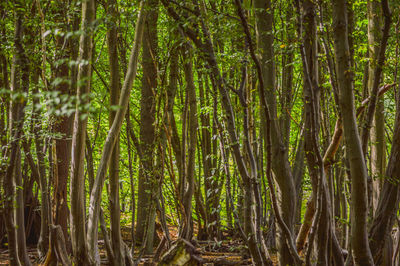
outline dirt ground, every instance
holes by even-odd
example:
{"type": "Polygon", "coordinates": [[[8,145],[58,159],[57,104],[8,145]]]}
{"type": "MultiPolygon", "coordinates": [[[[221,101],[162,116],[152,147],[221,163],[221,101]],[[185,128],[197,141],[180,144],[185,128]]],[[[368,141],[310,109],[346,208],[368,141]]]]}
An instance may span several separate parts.
{"type": "MultiPolygon", "coordinates": [[[[196,249],[196,253],[205,261],[204,265],[251,265],[251,261],[247,249],[243,244],[241,240],[225,238],[226,240],[215,242],[217,241],[195,241],[194,244],[196,249]]],[[[42,265],[35,246],[29,246],[28,249],[29,256],[33,265],[42,265]]],[[[8,250],[6,246],[0,247],[0,265],[9,265],[9,261],[8,250]]],[[[104,242],[103,240],[99,240],[100,256],[102,265],[108,265],[104,242]]],[[[122,229],[122,235],[125,242],[130,246],[132,241],[129,226],[122,229]]],[[[139,265],[156,265],[153,262],[153,255],[142,256],[139,265]]],[[[177,230],[172,225],[169,229],[172,240],[177,239],[177,230]]],[[[135,255],[139,252],[140,247],[137,247],[135,251],[135,255]]],[[[271,258],[275,263],[276,261],[275,255],[271,258]]]]}

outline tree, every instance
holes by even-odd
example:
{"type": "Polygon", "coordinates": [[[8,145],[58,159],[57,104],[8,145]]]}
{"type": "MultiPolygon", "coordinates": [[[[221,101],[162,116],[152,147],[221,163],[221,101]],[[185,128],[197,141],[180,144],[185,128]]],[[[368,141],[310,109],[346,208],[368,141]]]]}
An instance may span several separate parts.
{"type": "MultiPolygon", "coordinates": [[[[112,212],[111,219],[111,239],[113,248],[114,260],[112,263],[115,265],[123,265],[124,261],[123,252],[123,245],[121,236],[120,221],[120,212],[119,189],[120,184],[119,181],[119,166],[120,152],[119,141],[117,140],[115,144],[111,158],[109,169],[110,183],[110,211],[112,212]]],[[[118,16],[116,2],[111,0],[107,4],[108,13],[111,19],[109,29],[107,33],[107,38],[108,50],[110,65],[110,106],[115,106],[119,103],[120,85],[119,62],[118,57],[117,44],[118,40],[117,33],[118,30],[117,23],[118,16]]],[[[109,126],[112,127],[116,112],[112,111],[109,117],[109,126]]]]}
{"type": "MultiPolygon", "coordinates": [[[[294,184],[294,180],[288,160],[288,152],[284,147],[281,133],[277,121],[277,113],[274,69],[273,48],[272,22],[273,16],[270,1],[255,1],[255,7],[258,11],[256,13],[258,33],[257,39],[258,41],[258,47],[261,57],[261,63],[263,74],[264,85],[265,97],[271,116],[264,119],[270,120],[271,147],[272,153],[276,159],[272,161],[272,168],[274,172],[276,181],[279,187],[281,202],[279,211],[282,213],[282,218],[289,230],[293,233],[294,225],[294,216],[296,208],[296,190],[294,184]]],[[[295,261],[287,242],[293,241],[293,239],[288,239],[283,232],[280,235],[278,246],[279,250],[280,262],[283,264],[293,264],[295,261]]]]}
{"type": "MultiPolygon", "coordinates": [[[[119,101],[119,108],[116,113],[111,128],[108,133],[104,144],[99,166],[97,170],[96,177],[94,181],[93,188],[90,196],[90,200],[88,224],[88,242],[90,255],[99,263],[97,254],[98,250],[97,244],[98,238],[98,225],[100,210],[101,193],[104,183],[109,165],[117,139],[121,129],[122,123],[126,113],[133,82],[136,77],[138,58],[142,42],[143,30],[146,18],[146,7],[142,2],[136,26],[135,37],[135,42],[132,48],[130,56],[128,69],[124,79],[119,101]]],[[[127,251],[122,247],[125,256],[128,256],[127,251]]]]}
{"type": "Polygon", "coordinates": [[[25,49],[23,45],[24,27],[24,5],[20,2],[16,2],[18,8],[15,12],[16,19],[14,37],[15,53],[13,58],[11,76],[11,91],[17,96],[11,101],[10,116],[10,127],[11,145],[9,153],[9,160],[4,179],[5,205],[6,214],[5,219],[9,244],[10,258],[11,265],[31,265],[27,252],[26,245],[24,219],[23,198],[21,168],[21,162],[20,139],[23,133],[23,126],[25,113],[26,99],[28,95],[29,81],[29,67],[25,49]]]}
{"type": "Polygon", "coordinates": [[[346,150],[346,154],[350,164],[351,192],[352,196],[351,205],[352,236],[351,238],[354,260],[357,265],[373,265],[373,261],[368,241],[367,228],[367,215],[368,211],[367,190],[367,179],[368,175],[364,159],[360,137],[357,125],[354,104],[354,94],[353,73],[350,63],[350,55],[347,24],[348,19],[345,1],[332,1],[333,8],[334,30],[334,38],[336,62],[336,66],[339,94],[339,100],[341,115],[346,118],[343,122],[343,126],[346,150]]]}
{"type": "Polygon", "coordinates": [[[400,118],[398,93],[400,41],[399,5],[392,1],[393,15],[388,1],[320,1],[298,0],[293,2],[262,0],[213,1],[209,0],[178,1],[156,0],[136,1],[35,1],[25,2],[2,1],[0,9],[0,246],[9,250],[0,252],[13,265],[29,265],[32,258],[46,265],[133,265],[145,263],[174,264],[234,264],[233,257],[225,253],[240,251],[243,262],[258,265],[351,265],[396,265],[399,259],[400,235],[398,231],[400,118]]]}
{"type": "Polygon", "coordinates": [[[71,157],[71,179],[70,183],[71,213],[71,239],[75,262],[78,264],[91,264],[90,259],[94,259],[88,257],[88,251],[85,225],[84,192],[84,161],[85,151],[86,133],[88,114],[88,109],[91,75],[92,41],[92,29],[95,16],[95,8],[93,0],[87,0],[82,3],[82,17],[81,28],[82,34],[80,38],[79,49],[79,55],[78,59],[79,65],[78,71],[77,102],[73,127],[71,157]]]}
{"type": "Polygon", "coordinates": [[[144,33],[143,52],[142,56],[143,72],[141,93],[140,128],[140,144],[142,153],[141,170],[140,168],[141,177],[139,178],[138,191],[136,240],[140,242],[145,242],[146,252],[151,253],[153,248],[155,217],[156,213],[155,208],[159,192],[155,189],[158,185],[155,176],[157,175],[154,171],[154,151],[156,143],[155,136],[155,97],[157,93],[158,76],[157,73],[157,45],[158,47],[157,36],[158,0],[152,0],[148,2],[149,10],[148,19],[145,25],[144,33]]]}

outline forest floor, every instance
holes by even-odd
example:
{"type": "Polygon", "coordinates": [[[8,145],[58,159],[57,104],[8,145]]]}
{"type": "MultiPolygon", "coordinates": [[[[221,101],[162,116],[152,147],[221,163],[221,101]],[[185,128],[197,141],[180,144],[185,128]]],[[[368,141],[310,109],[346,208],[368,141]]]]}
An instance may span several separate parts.
{"type": "MultiPolygon", "coordinates": [[[[248,253],[247,248],[243,245],[242,241],[234,238],[230,239],[226,235],[226,240],[218,241],[196,241],[195,243],[196,255],[205,261],[204,265],[251,265],[252,263],[248,253]]],[[[28,246],[28,253],[33,265],[37,266],[42,265],[39,260],[37,250],[35,246],[28,246]]],[[[9,265],[9,258],[8,249],[4,246],[0,248],[0,265],[9,265]]],[[[108,265],[104,241],[102,238],[99,242],[101,265],[108,265]]],[[[130,246],[132,240],[129,226],[122,228],[122,236],[125,242],[130,246]]],[[[143,255],[139,264],[140,265],[156,265],[153,261],[153,255],[143,255]]],[[[170,235],[172,240],[177,239],[177,229],[173,226],[169,226],[170,235]]],[[[272,256],[272,260],[276,266],[276,256],[272,256]]],[[[139,252],[140,248],[136,248],[136,252],[139,252]]]]}

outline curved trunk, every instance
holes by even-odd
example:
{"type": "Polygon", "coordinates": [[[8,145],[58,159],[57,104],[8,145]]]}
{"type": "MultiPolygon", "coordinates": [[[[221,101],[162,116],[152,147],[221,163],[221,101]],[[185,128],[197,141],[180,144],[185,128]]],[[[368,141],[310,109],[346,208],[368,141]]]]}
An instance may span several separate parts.
{"type": "MultiPolygon", "coordinates": [[[[275,73],[273,43],[274,38],[272,25],[273,21],[273,15],[270,0],[257,0],[254,5],[257,9],[256,14],[257,35],[258,49],[260,51],[264,84],[264,88],[262,88],[265,92],[267,104],[270,111],[270,118],[265,118],[271,120],[271,133],[272,155],[274,159],[272,162],[272,167],[279,189],[280,205],[279,205],[283,220],[292,234],[294,233],[294,224],[296,209],[296,189],[288,158],[288,152],[283,143],[282,135],[279,128],[277,117],[275,87],[275,73]]],[[[284,232],[279,232],[278,236],[279,262],[283,265],[295,265],[294,256],[290,253],[284,232]]]]}
{"type": "Polygon", "coordinates": [[[369,238],[370,236],[370,243],[371,251],[375,262],[378,266],[382,261],[383,251],[388,239],[391,237],[391,232],[395,219],[396,212],[398,208],[399,196],[400,193],[399,188],[400,166],[400,110],[398,107],[396,118],[394,135],[393,136],[391,152],[388,165],[387,166],[385,178],[379,199],[370,231],[369,238]]]}
{"type": "Polygon", "coordinates": [[[90,197],[89,215],[88,222],[88,231],[87,236],[90,256],[94,257],[97,251],[98,231],[98,226],[100,210],[101,195],[109,164],[113,151],[119,135],[123,120],[127,110],[130,97],[131,88],[136,77],[137,69],[137,64],[142,40],[144,23],[146,15],[146,10],[147,6],[143,6],[143,2],[141,2],[140,10],[136,26],[134,44],[132,48],[129,62],[129,66],[124,80],[118,105],[120,106],[116,113],[111,127],[108,133],[103,147],[102,154],[97,171],[90,197]]]}
{"type": "Polygon", "coordinates": [[[351,180],[351,219],[352,223],[351,232],[351,244],[353,251],[354,261],[356,265],[373,265],[373,261],[368,242],[367,227],[368,204],[367,197],[367,169],[365,164],[363,151],[356,121],[356,117],[354,105],[354,96],[353,92],[354,88],[353,79],[354,74],[350,64],[351,59],[350,55],[347,24],[347,12],[345,0],[333,0],[333,18],[334,40],[339,93],[339,99],[341,114],[344,117],[343,124],[344,135],[347,157],[349,159],[351,180]]]}

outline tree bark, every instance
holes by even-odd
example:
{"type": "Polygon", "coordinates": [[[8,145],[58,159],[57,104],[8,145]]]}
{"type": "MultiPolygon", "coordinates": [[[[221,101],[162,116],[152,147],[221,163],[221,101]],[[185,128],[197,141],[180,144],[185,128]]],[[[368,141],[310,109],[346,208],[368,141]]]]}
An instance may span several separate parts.
{"type": "Polygon", "coordinates": [[[78,85],[77,92],[77,96],[78,102],[76,106],[72,138],[71,161],[70,199],[71,209],[71,225],[70,225],[72,245],[74,257],[74,262],[78,265],[89,265],[93,263],[88,255],[85,221],[84,194],[85,187],[84,168],[86,133],[88,115],[89,109],[86,107],[89,102],[89,97],[91,81],[91,69],[92,49],[92,24],[95,18],[95,5],[94,0],[86,0],[82,2],[82,13],[81,26],[82,34],[80,38],[79,51],[78,85]]]}
{"type": "Polygon", "coordinates": [[[155,179],[154,167],[155,129],[155,98],[157,86],[157,49],[158,44],[157,33],[158,5],[158,0],[150,0],[147,4],[149,9],[148,14],[148,18],[144,27],[143,48],[142,58],[143,72],[141,91],[140,114],[140,144],[143,155],[139,174],[138,191],[137,216],[136,237],[136,242],[141,243],[147,238],[146,249],[146,253],[151,253],[153,248],[153,243],[155,223],[155,209],[156,195],[152,195],[153,186],[157,186],[155,179]]]}
{"type": "MultiPolygon", "coordinates": [[[[299,44],[304,52],[303,65],[303,72],[305,117],[304,148],[312,186],[312,195],[311,204],[315,204],[320,188],[323,193],[316,204],[316,210],[320,212],[319,217],[315,224],[316,226],[315,230],[316,236],[315,254],[317,258],[317,265],[328,265],[328,243],[330,228],[329,210],[327,208],[328,195],[326,191],[327,187],[323,187],[319,188],[318,186],[324,186],[325,175],[323,174],[323,169],[320,169],[319,160],[320,152],[315,144],[318,143],[320,127],[320,95],[318,65],[318,51],[316,13],[316,5],[311,1],[301,1],[301,23],[300,36],[303,40],[303,44],[299,44]]],[[[309,237],[309,246],[312,246],[311,240],[309,237]]]]}
{"type": "Polygon", "coordinates": [[[115,117],[104,144],[102,154],[90,197],[90,201],[88,223],[88,231],[87,236],[90,255],[93,259],[97,251],[98,229],[98,222],[100,210],[101,195],[109,164],[113,151],[119,135],[123,120],[125,117],[130,97],[130,93],[136,76],[138,59],[142,40],[144,24],[146,16],[146,9],[148,8],[147,3],[144,7],[143,2],[141,2],[140,10],[136,26],[134,44],[132,48],[129,62],[129,66],[123,84],[119,101],[120,108],[116,112],[115,117]]]}
{"type": "MultiPolygon", "coordinates": [[[[374,117],[372,121],[371,136],[370,135],[371,143],[371,177],[368,186],[369,190],[370,212],[372,218],[376,209],[381,188],[384,171],[386,156],[386,149],[384,117],[384,110],[383,99],[379,98],[377,101],[376,109],[374,117]]],[[[376,67],[379,50],[379,45],[381,37],[381,17],[382,13],[379,1],[375,0],[371,0],[367,2],[368,16],[368,48],[369,46],[368,54],[369,58],[368,67],[368,82],[367,84],[369,93],[372,93],[374,82],[374,71],[376,67]]]]}
{"type": "MultiPolygon", "coordinates": [[[[40,108],[36,108],[36,106],[40,105],[39,98],[34,96],[32,101],[33,107],[32,114],[32,118],[34,122],[32,131],[34,135],[37,161],[37,168],[34,164],[33,157],[29,155],[32,159],[30,163],[31,168],[36,167],[37,180],[40,188],[41,200],[41,225],[40,236],[37,245],[37,249],[40,257],[43,258],[46,254],[49,248],[49,240],[50,236],[49,227],[51,215],[51,211],[48,188],[46,172],[45,157],[46,155],[43,149],[44,139],[41,135],[42,126],[40,114],[40,108]]],[[[32,71],[33,95],[38,95],[39,79],[41,73],[44,73],[40,68],[40,60],[32,60],[34,66],[32,71]]],[[[36,7],[40,16],[43,16],[39,1],[36,1],[36,7]]],[[[30,41],[34,41],[35,38],[33,29],[30,30],[30,41]]],[[[28,142],[23,144],[25,153],[29,150],[28,142]]],[[[41,34],[43,34],[44,28],[41,29],[41,34]]]]}
{"type": "Polygon", "coordinates": [[[382,261],[383,257],[383,251],[388,240],[391,236],[391,232],[395,219],[396,210],[398,209],[399,193],[398,177],[400,176],[400,113],[398,109],[397,112],[395,127],[395,131],[393,136],[392,147],[388,165],[386,171],[386,176],[380,195],[377,207],[370,231],[370,245],[375,264],[379,265],[382,261]]]}
{"type": "Polygon", "coordinates": [[[370,131],[376,108],[377,101],[378,99],[379,85],[383,68],[385,61],[385,55],[389,37],[391,22],[391,12],[389,8],[388,0],[382,0],[381,3],[382,11],[384,19],[384,26],[382,32],[382,37],[378,49],[376,57],[376,64],[374,69],[372,86],[370,94],[370,99],[366,114],[365,119],[363,126],[362,137],[362,147],[365,155],[367,151],[368,142],[370,131]]]}
{"type": "MultiPolygon", "coordinates": [[[[162,2],[171,17],[175,19],[183,31],[204,54],[212,75],[213,80],[220,94],[222,106],[226,116],[227,128],[232,144],[232,148],[236,164],[237,164],[240,175],[244,183],[250,184],[250,177],[239,145],[239,141],[236,130],[235,118],[230,98],[225,81],[219,69],[216,59],[214,48],[208,27],[204,20],[206,12],[203,0],[199,4],[198,2],[197,10],[200,22],[200,26],[202,30],[205,41],[203,42],[194,30],[183,23],[181,16],[170,6],[168,1],[164,0],[162,2]]],[[[254,227],[252,233],[245,240],[248,242],[250,251],[255,262],[260,265],[268,263],[266,258],[267,254],[260,254],[260,250],[256,242],[256,232],[254,227]]]]}
{"type": "MultiPolygon", "coordinates": [[[[256,0],[254,4],[256,9],[257,42],[262,70],[262,74],[264,82],[264,88],[266,103],[269,109],[270,117],[265,119],[270,119],[270,124],[272,157],[275,157],[272,161],[272,169],[275,175],[275,178],[279,188],[280,203],[279,207],[282,218],[292,235],[294,231],[294,221],[296,210],[296,191],[293,177],[288,159],[288,152],[283,144],[282,135],[278,126],[277,115],[275,83],[275,72],[274,59],[273,40],[274,38],[272,25],[273,21],[273,15],[270,0],[256,0]]],[[[287,264],[292,265],[296,264],[294,256],[291,253],[286,238],[285,233],[281,231],[278,235],[279,262],[283,265],[287,264]]]]}
{"type": "MultiPolygon", "coordinates": [[[[55,142],[56,148],[56,171],[54,179],[53,206],[53,225],[60,225],[64,235],[64,239],[68,244],[69,240],[68,227],[68,219],[64,219],[69,216],[67,196],[67,191],[69,172],[71,157],[71,137],[73,120],[73,116],[63,115],[57,118],[54,127],[54,131],[60,134],[60,138],[56,138],[55,142]]],[[[56,36],[56,46],[57,52],[55,60],[65,60],[65,62],[58,65],[54,70],[54,77],[55,79],[59,78],[63,80],[53,89],[60,92],[60,96],[64,95],[68,97],[74,93],[74,89],[72,85],[69,84],[67,79],[70,78],[73,80],[72,70],[70,75],[68,63],[69,55],[67,49],[72,50],[76,43],[71,41],[62,36],[56,36]]],[[[66,2],[64,1],[57,3],[57,11],[56,15],[59,22],[66,24],[66,12],[65,8],[66,2]]],[[[63,26],[63,30],[68,30],[67,26],[63,26]]],[[[76,58],[72,58],[72,60],[76,60],[76,58]]]]}
{"type": "Polygon", "coordinates": [[[350,64],[351,60],[350,55],[348,35],[348,22],[346,4],[346,0],[333,0],[333,19],[334,41],[336,61],[336,70],[338,79],[339,97],[340,108],[342,117],[346,117],[343,123],[346,151],[350,164],[351,186],[351,216],[352,226],[351,239],[354,261],[356,265],[373,265],[373,261],[368,242],[367,227],[368,206],[367,195],[367,171],[364,159],[360,137],[356,120],[353,89],[354,89],[353,78],[354,74],[350,64]]]}
{"type": "Polygon", "coordinates": [[[14,43],[15,52],[12,65],[11,78],[11,92],[21,96],[12,98],[11,103],[10,132],[11,140],[9,160],[4,181],[5,211],[5,216],[11,265],[31,265],[26,249],[23,198],[21,168],[20,139],[23,134],[23,127],[25,112],[25,107],[29,90],[29,65],[25,50],[23,46],[24,26],[23,24],[25,15],[22,3],[18,2],[15,14],[16,18],[15,22],[14,43]],[[17,206],[14,208],[14,203],[17,206]]]}
{"type": "MultiPolygon", "coordinates": [[[[119,135],[118,135],[111,157],[109,169],[110,189],[109,201],[110,205],[111,240],[113,251],[113,257],[111,263],[113,265],[124,265],[123,248],[120,224],[120,213],[119,190],[120,183],[119,182],[119,164],[120,158],[119,135]]],[[[117,106],[119,102],[120,88],[120,77],[117,44],[118,40],[117,36],[118,30],[117,26],[118,20],[117,2],[114,0],[109,0],[107,3],[107,13],[110,17],[109,28],[108,26],[107,37],[108,51],[110,67],[110,106],[117,106]]],[[[109,118],[109,126],[111,129],[116,113],[111,107],[109,118]]]]}
{"type": "Polygon", "coordinates": [[[384,182],[379,197],[377,208],[374,216],[369,234],[370,244],[372,254],[375,264],[379,265],[383,259],[383,252],[388,240],[391,236],[391,232],[395,219],[398,208],[400,190],[399,189],[400,163],[400,104],[399,106],[400,99],[397,94],[397,111],[392,142],[391,152],[386,170],[384,182]]]}
{"type": "Polygon", "coordinates": [[[185,220],[180,236],[186,240],[190,241],[193,236],[193,229],[192,206],[192,199],[194,192],[195,181],[194,177],[195,171],[195,160],[197,141],[197,130],[198,126],[196,96],[196,91],[193,78],[192,63],[192,53],[190,45],[186,43],[184,46],[183,54],[184,62],[184,68],[189,105],[189,115],[188,119],[189,125],[189,135],[188,160],[187,167],[185,170],[185,177],[183,199],[182,198],[185,215],[184,216],[185,220]]]}

